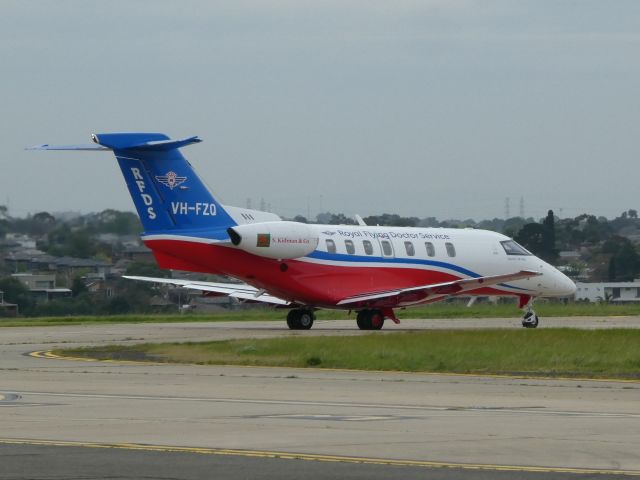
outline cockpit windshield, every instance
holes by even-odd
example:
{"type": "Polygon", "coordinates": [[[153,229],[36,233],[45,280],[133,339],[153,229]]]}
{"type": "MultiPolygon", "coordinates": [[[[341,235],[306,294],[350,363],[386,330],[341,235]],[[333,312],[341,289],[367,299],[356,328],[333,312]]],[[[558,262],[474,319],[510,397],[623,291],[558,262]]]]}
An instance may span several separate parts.
{"type": "Polygon", "coordinates": [[[500,242],[502,245],[507,255],[515,255],[528,256],[533,255],[523,247],[516,242],[512,240],[508,240],[500,242]]]}

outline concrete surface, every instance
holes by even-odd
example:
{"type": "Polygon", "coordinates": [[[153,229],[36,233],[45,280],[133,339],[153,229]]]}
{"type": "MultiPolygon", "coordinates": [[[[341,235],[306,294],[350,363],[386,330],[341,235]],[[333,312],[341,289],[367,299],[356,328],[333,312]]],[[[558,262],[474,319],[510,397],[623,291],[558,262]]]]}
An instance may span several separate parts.
{"type": "MultiPolygon", "coordinates": [[[[523,476],[529,471],[556,478],[567,468],[588,479],[590,471],[640,473],[640,383],[626,382],[523,379],[439,375],[237,367],[125,364],[43,359],[24,355],[31,351],[86,344],[131,343],[148,341],[203,340],[228,338],[315,334],[360,334],[350,322],[321,322],[310,332],[289,332],[280,321],[248,323],[203,323],[14,328],[0,328],[0,438],[119,444],[125,443],[280,452],[315,455],[360,457],[371,460],[390,459],[454,465],[514,466],[523,476]]],[[[614,319],[594,318],[564,320],[587,328],[640,325],[638,317],[614,319]]],[[[444,328],[446,324],[475,323],[494,326],[498,321],[472,320],[420,321],[403,323],[402,329],[444,328]]],[[[21,445],[22,449],[35,448],[42,455],[54,455],[50,449],[68,448],[71,456],[78,446],[21,445]]],[[[0,452],[18,448],[0,440],[0,452]]],[[[465,478],[474,478],[474,470],[459,470],[465,478]]],[[[0,478],[23,478],[3,475],[4,462],[0,464],[0,478]]],[[[358,464],[351,464],[353,478],[357,478],[358,464]]],[[[554,319],[554,326],[563,326],[563,319],[554,319]]],[[[163,458],[172,458],[177,453],[164,453],[163,458]]],[[[407,470],[399,476],[411,478],[407,470]]]]}

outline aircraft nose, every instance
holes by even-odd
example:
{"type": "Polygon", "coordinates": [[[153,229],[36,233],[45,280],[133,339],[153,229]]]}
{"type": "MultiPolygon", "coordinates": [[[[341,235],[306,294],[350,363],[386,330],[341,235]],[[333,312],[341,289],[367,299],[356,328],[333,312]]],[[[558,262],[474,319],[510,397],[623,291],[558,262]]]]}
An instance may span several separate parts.
{"type": "Polygon", "coordinates": [[[577,288],[574,282],[568,277],[562,273],[558,271],[557,274],[558,277],[556,282],[558,293],[563,296],[570,296],[575,294],[577,288]]]}

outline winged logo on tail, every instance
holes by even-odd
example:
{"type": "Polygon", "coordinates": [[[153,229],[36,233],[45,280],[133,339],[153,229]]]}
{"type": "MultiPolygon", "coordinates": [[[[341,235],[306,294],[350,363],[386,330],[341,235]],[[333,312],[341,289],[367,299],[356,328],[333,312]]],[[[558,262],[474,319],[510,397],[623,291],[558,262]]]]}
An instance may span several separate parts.
{"type": "Polygon", "coordinates": [[[161,175],[155,176],[156,180],[162,184],[166,186],[172,190],[179,186],[187,180],[187,177],[182,176],[178,176],[175,172],[169,170],[165,175],[161,175]]]}

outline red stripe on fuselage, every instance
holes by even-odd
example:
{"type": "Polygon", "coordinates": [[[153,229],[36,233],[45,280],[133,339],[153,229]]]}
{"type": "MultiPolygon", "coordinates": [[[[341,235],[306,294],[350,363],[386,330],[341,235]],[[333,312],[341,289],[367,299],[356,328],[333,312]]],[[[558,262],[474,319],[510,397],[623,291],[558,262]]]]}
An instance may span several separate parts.
{"type": "MultiPolygon", "coordinates": [[[[166,269],[176,269],[228,275],[242,280],[273,295],[290,301],[328,308],[335,307],[337,302],[346,298],[367,293],[384,291],[445,282],[460,279],[458,276],[440,271],[406,266],[401,267],[334,265],[296,260],[279,261],[253,255],[235,248],[211,244],[171,239],[148,239],[144,243],[153,250],[160,267],[166,269]]],[[[506,293],[490,288],[484,288],[477,292],[488,295],[503,295],[506,293]]],[[[395,307],[393,299],[388,307],[395,307]]]]}

